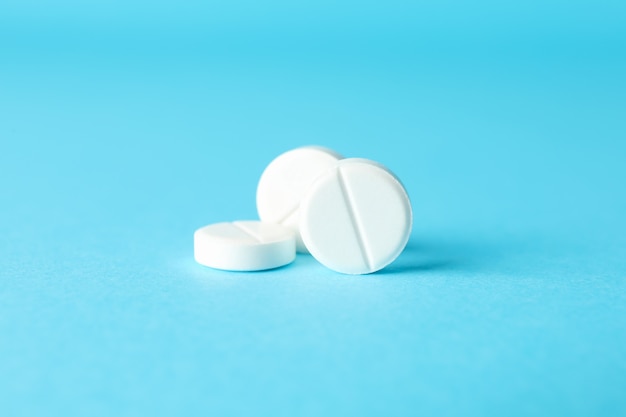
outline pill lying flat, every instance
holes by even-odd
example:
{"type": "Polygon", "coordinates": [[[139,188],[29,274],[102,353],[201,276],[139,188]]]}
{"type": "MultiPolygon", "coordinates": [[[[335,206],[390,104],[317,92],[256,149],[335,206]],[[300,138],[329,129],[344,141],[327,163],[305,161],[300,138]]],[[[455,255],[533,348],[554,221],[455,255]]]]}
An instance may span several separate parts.
{"type": "Polygon", "coordinates": [[[302,201],[300,211],[300,231],[304,242],[312,255],[325,266],[336,271],[349,274],[362,274],[375,272],[385,267],[396,259],[405,247],[410,235],[412,224],[412,211],[409,198],[401,182],[385,167],[372,161],[360,159],[343,159],[315,181],[302,201]]]}
{"type": "Polygon", "coordinates": [[[297,251],[304,253],[309,253],[301,239],[298,227],[299,223],[299,212],[300,202],[313,182],[328,169],[343,157],[333,151],[322,147],[309,146],[295,149],[281,154],[270,163],[264,171],[258,184],[256,200],[259,217],[263,222],[277,223],[290,227],[296,233],[297,251]]]}
{"type": "Polygon", "coordinates": [[[230,223],[217,223],[200,228],[194,234],[194,257],[197,262],[206,266],[218,269],[236,271],[255,271],[276,268],[291,263],[295,258],[295,236],[292,230],[284,226],[277,224],[264,223],[259,221],[237,221],[230,223]]]}

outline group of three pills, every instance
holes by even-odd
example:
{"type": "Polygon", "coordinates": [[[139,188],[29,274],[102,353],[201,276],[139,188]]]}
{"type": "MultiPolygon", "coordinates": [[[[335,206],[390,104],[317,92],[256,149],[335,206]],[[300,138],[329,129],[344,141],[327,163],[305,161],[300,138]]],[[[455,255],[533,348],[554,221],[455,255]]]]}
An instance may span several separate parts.
{"type": "Polygon", "coordinates": [[[296,258],[296,252],[309,253],[322,264],[335,271],[347,274],[367,274],[383,269],[398,257],[408,242],[412,225],[412,210],[410,200],[402,183],[389,169],[374,161],[355,158],[346,158],[327,148],[309,146],[291,150],[275,158],[263,172],[258,185],[256,202],[260,220],[218,223],[199,228],[194,235],[194,257],[198,263],[212,268],[235,271],[257,271],[275,268],[289,264],[296,258]]]}

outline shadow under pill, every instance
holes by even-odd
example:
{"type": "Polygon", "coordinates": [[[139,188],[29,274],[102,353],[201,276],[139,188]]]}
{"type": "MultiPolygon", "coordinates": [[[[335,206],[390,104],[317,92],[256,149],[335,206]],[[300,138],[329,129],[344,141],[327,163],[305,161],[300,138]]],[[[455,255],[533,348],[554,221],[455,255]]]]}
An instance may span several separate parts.
{"type": "Polygon", "coordinates": [[[466,271],[472,267],[472,263],[471,254],[476,251],[470,249],[470,245],[459,242],[430,242],[426,240],[411,240],[407,245],[402,254],[391,264],[385,268],[375,273],[375,275],[402,275],[415,274],[419,276],[424,273],[455,272],[466,271]]]}
{"type": "Polygon", "coordinates": [[[374,274],[389,275],[410,275],[421,276],[425,274],[434,274],[443,273],[450,274],[483,273],[508,270],[518,265],[520,254],[528,255],[537,253],[532,243],[532,238],[525,237],[507,238],[492,237],[472,238],[463,236],[427,237],[416,239],[411,239],[403,252],[392,264],[374,274]]]}

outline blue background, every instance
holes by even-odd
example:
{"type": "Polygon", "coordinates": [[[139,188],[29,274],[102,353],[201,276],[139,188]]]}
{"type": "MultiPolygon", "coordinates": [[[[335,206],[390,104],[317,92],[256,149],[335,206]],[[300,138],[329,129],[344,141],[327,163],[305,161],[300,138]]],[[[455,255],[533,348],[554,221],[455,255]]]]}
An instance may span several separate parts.
{"type": "Polygon", "coordinates": [[[626,54],[626,3],[622,1],[474,1],[296,2],[56,1],[3,0],[0,6],[0,416],[310,415],[619,416],[626,415],[626,54]],[[345,155],[375,159],[389,166],[405,182],[414,204],[415,226],[408,248],[397,261],[379,274],[353,277],[335,274],[304,255],[287,268],[253,274],[220,272],[201,267],[192,258],[193,230],[211,222],[255,218],[255,187],[262,170],[278,153],[310,143],[327,146],[345,155]]]}

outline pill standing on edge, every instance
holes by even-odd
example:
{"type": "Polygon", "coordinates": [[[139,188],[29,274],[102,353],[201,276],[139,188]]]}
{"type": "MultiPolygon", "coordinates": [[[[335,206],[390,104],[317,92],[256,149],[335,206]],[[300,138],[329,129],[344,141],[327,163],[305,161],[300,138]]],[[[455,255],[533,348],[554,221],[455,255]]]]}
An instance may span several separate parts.
{"type": "Polygon", "coordinates": [[[408,242],[412,225],[412,210],[409,198],[400,180],[385,167],[373,161],[355,158],[342,160],[315,181],[301,203],[300,228],[303,240],[312,255],[325,266],[339,272],[349,274],[365,274],[380,270],[395,260],[400,254],[408,242]]]}
{"type": "Polygon", "coordinates": [[[258,183],[256,199],[258,215],[263,222],[278,223],[291,228],[295,233],[298,252],[309,253],[302,241],[299,231],[299,209],[301,201],[311,185],[317,178],[333,166],[343,157],[330,149],[314,146],[295,148],[278,156],[266,167],[258,183]]]}
{"type": "Polygon", "coordinates": [[[264,223],[259,221],[236,221],[231,223],[227,222],[208,225],[197,230],[194,234],[194,257],[197,262],[206,266],[218,269],[236,271],[255,271],[275,268],[289,264],[295,259],[295,236],[292,230],[279,224],[264,223]]]}

